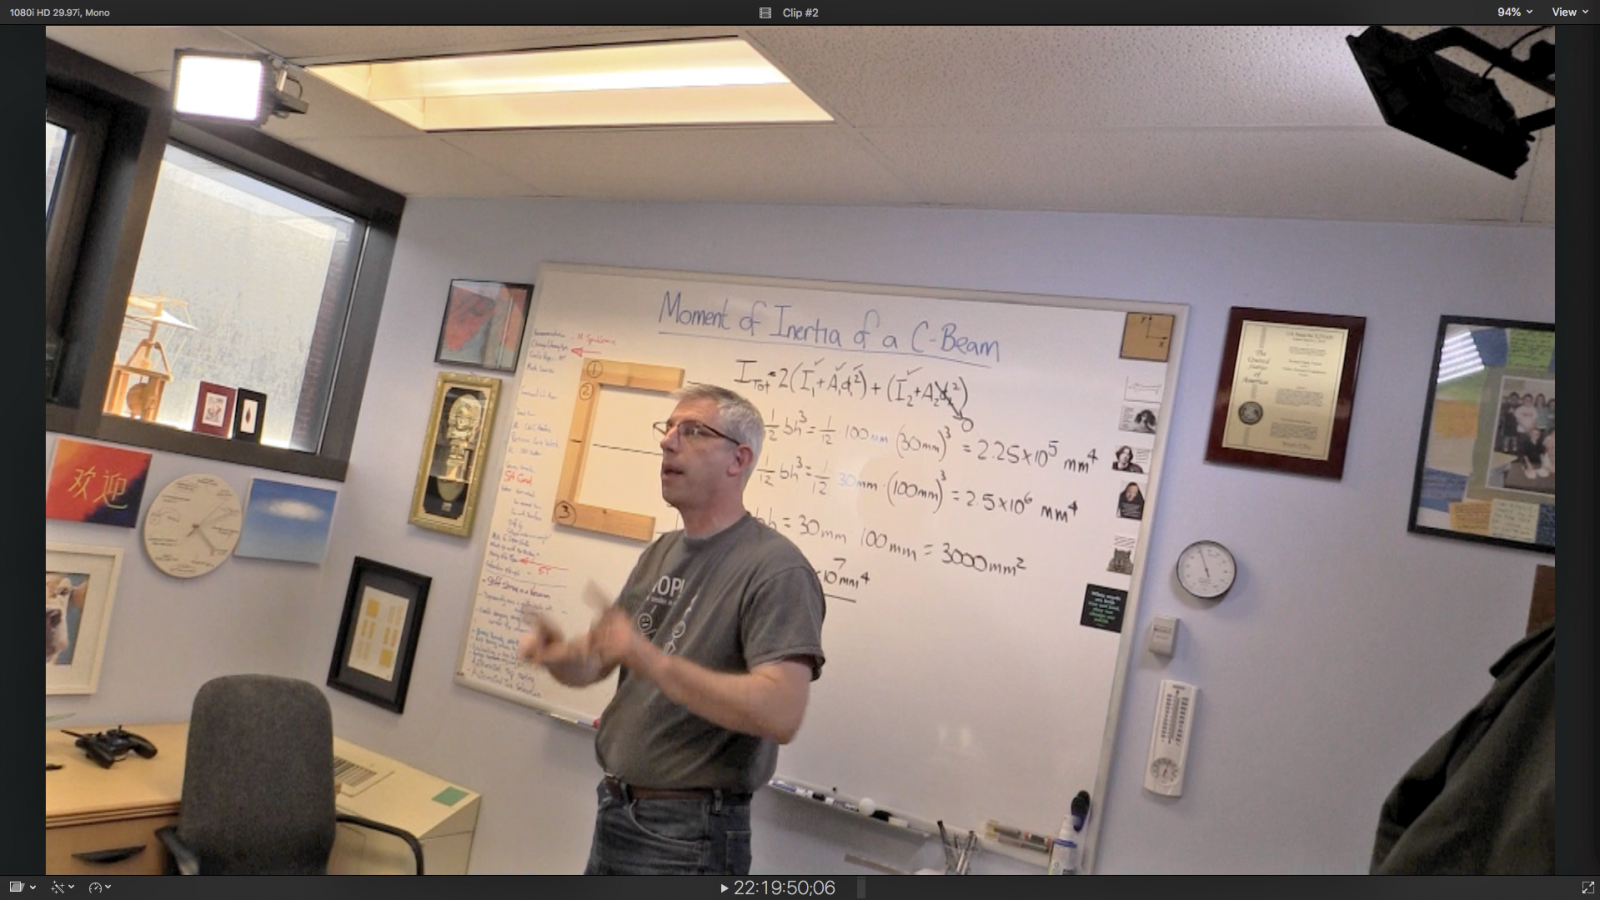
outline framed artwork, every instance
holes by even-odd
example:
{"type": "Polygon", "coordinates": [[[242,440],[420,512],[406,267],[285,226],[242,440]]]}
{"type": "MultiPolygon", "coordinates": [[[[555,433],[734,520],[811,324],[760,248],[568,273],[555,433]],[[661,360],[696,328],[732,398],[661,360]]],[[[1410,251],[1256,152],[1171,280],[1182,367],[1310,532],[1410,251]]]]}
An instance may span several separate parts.
{"type": "Polygon", "coordinates": [[[92,694],[97,688],[122,558],[121,549],[61,543],[46,543],[46,694],[92,694]]]}
{"type": "Polygon", "coordinates": [[[1556,459],[1556,401],[1555,328],[1553,324],[1448,316],[1441,318],[1433,357],[1408,525],[1409,531],[1549,553],[1555,553],[1556,459]]]}
{"type": "Polygon", "coordinates": [[[399,714],[403,711],[431,578],[363,557],[355,557],[327,682],[331,687],[399,714]]]}
{"type": "Polygon", "coordinates": [[[434,362],[469,366],[508,372],[515,371],[531,300],[533,285],[457,279],[450,284],[434,362]]]}
{"type": "Polygon", "coordinates": [[[233,439],[260,443],[267,398],[266,394],[238,387],[232,421],[233,439]]]}
{"type": "Polygon", "coordinates": [[[497,403],[500,381],[492,377],[446,372],[438,376],[412,500],[410,523],[463,537],[470,534],[481,485],[480,470],[497,403]]]}
{"type": "Polygon", "coordinates": [[[46,492],[45,518],[112,525],[131,528],[138,524],[138,516],[152,458],[151,453],[59,437],[55,445],[46,492]]]}
{"type": "Polygon", "coordinates": [[[235,551],[235,556],[321,564],[326,554],[337,493],[331,490],[256,477],[252,484],[244,515],[242,534],[235,551]]]}
{"type": "Polygon", "coordinates": [[[199,386],[192,431],[222,437],[228,437],[233,423],[236,392],[233,388],[202,381],[199,386]]]}
{"type": "Polygon", "coordinates": [[[1205,457],[1207,461],[1244,465],[1335,479],[1342,477],[1365,325],[1363,317],[1233,307],[1230,313],[1205,457]]]}

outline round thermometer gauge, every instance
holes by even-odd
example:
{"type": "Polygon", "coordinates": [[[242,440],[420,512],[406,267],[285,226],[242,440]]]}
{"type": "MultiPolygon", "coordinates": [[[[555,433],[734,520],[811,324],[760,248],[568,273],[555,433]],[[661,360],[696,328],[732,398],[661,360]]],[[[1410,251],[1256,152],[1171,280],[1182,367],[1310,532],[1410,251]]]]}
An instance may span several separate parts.
{"type": "Polygon", "coordinates": [[[1181,587],[1196,598],[1211,600],[1220,599],[1233,587],[1237,573],[1236,563],[1233,555],[1226,547],[1216,541],[1202,540],[1191,544],[1179,554],[1176,565],[1176,576],[1181,587]]]}

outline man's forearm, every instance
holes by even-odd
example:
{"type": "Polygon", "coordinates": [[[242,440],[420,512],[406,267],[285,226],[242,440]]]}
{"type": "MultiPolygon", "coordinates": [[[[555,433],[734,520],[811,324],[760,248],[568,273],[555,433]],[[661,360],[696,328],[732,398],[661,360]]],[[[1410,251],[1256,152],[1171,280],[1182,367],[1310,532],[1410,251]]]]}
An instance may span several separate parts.
{"type": "Polygon", "coordinates": [[[773,739],[782,745],[791,741],[800,727],[808,697],[811,671],[807,663],[787,660],[763,665],[748,673],[717,672],[679,656],[656,652],[650,655],[640,674],[657,684],[665,696],[697,715],[729,730],[773,739]]]}
{"type": "Polygon", "coordinates": [[[597,657],[575,657],[570,659],[547,663],[546,668],[558,683],[571,687],[584,687],[598,682],[610,672],[597,657]]]}

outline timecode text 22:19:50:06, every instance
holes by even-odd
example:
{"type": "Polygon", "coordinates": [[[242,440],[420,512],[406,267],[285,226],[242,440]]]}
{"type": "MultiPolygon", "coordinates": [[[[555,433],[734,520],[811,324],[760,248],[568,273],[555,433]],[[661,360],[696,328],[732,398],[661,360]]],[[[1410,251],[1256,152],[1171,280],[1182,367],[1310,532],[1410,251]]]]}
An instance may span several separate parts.
{"type": "Polygon", "coordinates": [[[740,879],[732,882],[732,893],[737,896],[833,896],[837,887],[833,880],[825,879],[803,880],[799,879],[740,879]]]}

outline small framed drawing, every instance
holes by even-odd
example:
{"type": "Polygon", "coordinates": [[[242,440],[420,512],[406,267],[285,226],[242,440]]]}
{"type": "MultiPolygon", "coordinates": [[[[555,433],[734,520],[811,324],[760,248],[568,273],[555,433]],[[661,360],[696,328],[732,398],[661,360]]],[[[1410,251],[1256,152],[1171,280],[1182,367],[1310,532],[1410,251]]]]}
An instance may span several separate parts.
{"type": "Polygon", "coordinates": [[[192,428],[192,432],[224,437],[228,437],[233,423],[233,414],[236,392],[233,388],[202,381],[200,382],[192,428]]]}
{"type": "Polygon", "coordinates": [[[239,387],[236,392],[236,399],[233,417],[233,439],[260,444],[267,399],[266,394],[239,387]]]}
{"type": "Polygon", "coordinates": [[[431,578],[363,557],[355,557],[327,681],[328,686],[399,714],[403,711],[431,578]]]}
{"type": "Polygon", "coordinates": [[[516,368],[533,289],[533,285],[457,279],[450,284],[435,357],[436,362],[511,372],[516,368]]]}
{"type": "Polygon", "coordinates": [[[1410,509],[1409,531],[1554,554],[1555,550],[1556,461],[1556,419],[1555,325],[1544,323],[1442,316],[1435,345],[1410,509]]]}
{"type": "Polygon", "coordinates": [[[1225,347],[1215,396],[1205,458],[1209,462],[1230,463],[1335,479],[1342,478],[1366,319],[1362,317],[1235,307],[1230,310],[1225,347]]]}
{"type": "Polygon", "coordinates": [[[446,372],[438,376],[412,500],[410,523],[459,536],[469,536],[481,485],[479,473],[494,418],[500,384],[497,378],[446,372]]]}
{"type": "Polygon", "coordinates": [[[106,643],[112,605],[115,596],[122,558],[121,549],[61,543],[46,543],[46,694],[91,694],[96,690],[106,643]]]}

